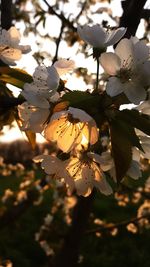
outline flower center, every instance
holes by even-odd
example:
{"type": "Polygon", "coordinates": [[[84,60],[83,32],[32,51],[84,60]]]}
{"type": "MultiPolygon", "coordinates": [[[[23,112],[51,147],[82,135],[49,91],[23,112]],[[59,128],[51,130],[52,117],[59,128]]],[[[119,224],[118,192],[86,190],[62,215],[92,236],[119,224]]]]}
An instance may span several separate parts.
{"type": "Polygon", "coordinates": [[[128,82],[131,81],[131,70],[129,69],[121,68],[118,74],[118,76],[122,83],[128,82]]]}
{"type": "Polygon", "coordinates": [[[81,121],[77,118],[74,118],[72,114],[70,113],[68,113],[67,119],[70,123],[75,124],[80,122],[81,121]]]}
{"type": "Polygon", "coordinates": [[[10,48],[9,47],[5,45],[1,45],[0,48],[0,53],[1,53],[6,50],[10,48]]]}

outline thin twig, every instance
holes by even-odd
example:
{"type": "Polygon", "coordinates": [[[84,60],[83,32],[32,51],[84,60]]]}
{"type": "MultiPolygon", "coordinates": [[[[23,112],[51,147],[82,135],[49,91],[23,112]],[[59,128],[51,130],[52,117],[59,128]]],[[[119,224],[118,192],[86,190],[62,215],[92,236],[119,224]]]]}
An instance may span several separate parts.
{"type": "Polygon", "coordinates": [[[97,69],[96,80],[96,85],[95,92],[98,92],[99,78],[99,58],[96,58],[97,65],[97,69]]]}
{"type": "Polygon", "coordinates": [[[61,30],[60,28],[60,33],[56,41],[56,48],[55,55],[52,61],[52,63],[53,63],[58,60],[58,55],[59,47],[61,40],[63,32],[65,25],[62,21],[61,30]]]}
{"type": "Polygon", "coordinates": [[[124,11],[122,16],[120,20],[120,24],[119,27],[126,27],[127,29],[127,30],[123,38],[127,37],[128,38],[135,35],[137,29],[140,22],[140,20],[142,16],[143,8],[146,2],[146,0],[125,0],[127,1],[122,1],[122,7],[124,11]]]}
{"type": "Polygon", "coordinates": [[[76,17],[76,21],[79,19],[83,12],[87,4],[87,1],[86,1],[82,3],[82,6],[80,11],[76,17]]]}
{"type": "Polygon", "coordinates": [[[64,15],[62,14],[64,13],[60,13],[60,14],[56,12],[50,4],[45,0],[42,1],[47,5],[49,13],[54,15],[58,17],[64,24],[65,25],[66,25],[70,28],[75,32],[78,30],[76,29],[71,21],[68,20],[70,19],[66,19],[64,15]]]}
{"type": "Polygon", "coordinates": [[[110,226],[110,224],[108,225],[97,227],[97,228],[86,231],[86,234],[90,234],[100,231],[111,230],[115,228],[117,228],[128,225],[130,223],[135,223],[141,220],[141,219],[145,219],[145,218],[149,219],[150,217],[150,215],[143,215],[143,216],[130,219],[131,220],[127,220],[114,224],[116,223],[112,223],[110,226]]]}

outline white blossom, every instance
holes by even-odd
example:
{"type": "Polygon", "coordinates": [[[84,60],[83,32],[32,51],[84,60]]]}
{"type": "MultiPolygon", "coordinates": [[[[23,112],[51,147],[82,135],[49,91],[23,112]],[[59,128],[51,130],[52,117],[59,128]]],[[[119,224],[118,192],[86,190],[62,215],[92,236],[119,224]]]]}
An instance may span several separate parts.
{"type": "Polygon", "coordinates": [[[22,92],[22,94],[28,102],[29,104],[42,108],[48,108],[50,102],[53,102],[53,98],[57,100],[58,100],[59,96],[59,95],[56,91],[59,84],[59,80],[60,80],[59,76],[54,66],[47,68],[44,66],[38,66],[35,70],[34,74],[33,75],[33,82],[31,83],[25,83],[24,88],[22,92]]]}
{"type": "Polygon", "coordinates": [[[39,155],[33,159],[35,163],[41,162],[41,166],[44,170],[46,174],[54,176],[55,179],[64,180],[68,186],[71,193],[74,189],[74,181],[71,177],[67,176],[66,177],[63,175],[64,167],[64,162],[57,157],[53,155],[39,155]]]}
{"type": "Polygon", "coordinates": [[[5,63],[11,65],[16,65],[15,61],[20,60],[23,52],[23,54],[30,52],[31,50],[30,46],[28,45],[24,46],[19,44],[20,42],[21,37],[19,31],[13,25],[8,31],[4,29],[3,28],[0,37],[0,59],[5,63]]]}
{"type": "Polygon", "coordinates": [[[88,196],[92,191],[95,186],[102,194],[109,195],[113,192],[110,186],[106,180],[105,176],[102,170],[100,164],[98,159],[97,161],[97,154],[89,152],[85,152],[74,156],[72,156],[67,160],[65,162],[64,177],[72,177],[74,180],[75,184],[75,188],[78,195],[88,196]]]}
{"type": "Polygon", "coordinates": [[[135,146],[133,150],[133,155],[137,161],[140,161],[140,158],[141,156],[147,159],[150,159],[150,137],[146,135],[143,133],[142,135],[138,135],[142,149],[144,150],[142,151],[137,148],[135,146]]]}
{"type": "Polygon", "coordinates": [[[54,63],[54,67],[55,67],[57,71],[60,76],[65,74],[69,72],[70,71],[72,71],[75,67],[75,62],[73,60],[61,59],[59,60],[54,63]]]}
{"type": "Polygon", "coordinates": [[[42,66],[38,66],[35,70],[33,74],[33,82],[31,83],[25,83],[24,88],[22,92],[22,94],[28,102],[30,104],[38,107],[43,108],[49,107],[49,103],[52,102],[58,101],[59,98],[59,94],[57,92],[60,80],[60,75],[65,74],[74,68],[74,61],[70,60],[63,59],[56,61],[52,66],[48,67],[42,66]]]}
{"type": "Polygon", "coordinates": [[[68,152],[70,151],[78,145],[85,147],[83,148],[87,148],[88,144],[93,144],[97,142],[98,138],[98,130],[95,122],[93,118],[86,113],[85,111],[75,108],[70,107],[68,110],[64,111],[57,112],[52,115],[49,123],[45,129],[44,136],[47,140],[57,142],[57,146],[64,152],[68,152]]]}
{"type": "Polygon", "coordinates": [[[78,25],[77,31],[81,39],[82,39],[87,43],[96,48],[98,48],[101,50],[106,50],[106,47],[112,45],[113,45],[119,41],[122,37],[125,34],[126,30],[125,28],[119,28],[116,30],[106,30],[99,25],[98,24],[93,26],[84,25],[83,27],[79,26],[78,25]]]}
{"type": "Polygon", "coordinates": [[[36,133],[41,133],[44,129],[46,123],[49,116],[50,112],[49,108],[41,108],[33,106],[29,104],[27,103],[29,102],[24,102],[22,105],[18,105],[18,113],[20,118],[22,122],[22,126],[21,129],[25,131],[27,130],[31,130],[36,133]]]}
{"type": "MultiPolygon", "coordinates": [[[[105,151],[107,152],[103,152],[101,155],[97,155],[97,159],[99,162],[103,171],[108,171],[113,178],[114,182],[116,182],[116,176],[115,165],[113,157],[111,155],[110,151],[105,151]]],[[[136,149],[133,148],[133,155],[131,163],[129,169],[128,169],[126,174],[130,176],[133,179],[137,179],[142,176],[142,174],[140,168],[139,159],[140,159],[139,155],[136,150],[136,149]]]]}
{"type": "Polygon", "coordinates": [[[131,177],[132,179],[136,180],[140,178],[141,176],[142,178],[142,173],[140,169],[140,163],[138,161],[132,160],[129,168],[127,172],[127,175],[131,177]]]}
{"type": "Polygon", "coordinates": [[[106,91],[109,95],[113,97],[121,93],[124,93],[130,101],[135,104],[138,104],[146,99],[146,89],[150,84],[150,68],[149,53],[149,49],[143,41],[139,41],[137,38],[133,38],[127,39],[125,38],[120,41],[115,50],[115,54],[110,52],[108,53],[104,53],[101,55],[100,62],[105,71],[112,77],[110,77],[106,86],[106,91]]]}

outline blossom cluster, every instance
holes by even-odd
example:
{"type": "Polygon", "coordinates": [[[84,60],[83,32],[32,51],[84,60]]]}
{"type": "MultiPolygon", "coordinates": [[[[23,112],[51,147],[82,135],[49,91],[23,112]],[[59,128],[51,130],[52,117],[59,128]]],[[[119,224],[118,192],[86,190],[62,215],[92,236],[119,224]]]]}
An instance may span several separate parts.
{"type": "Polygon", "coordinates": [[[0,59],[5,63],[11,65],[16,65],[15,61],[20,60],[23,53],[24,54],[25,54],[31,51],[31,49],[29,45],[19,45],[21,38],[19,31],[15,28],[17,27],[12,26],[8,31],[4,29],[3,28],[0,37],[0,59]]]}
{"type": "MultiPolygon", "coordinates": [[[[35,69],[32,83],[25,83],[21,93],[25,100],[24,103],[18,106],[18,112],[22,125],[22,130],[27,131],[29,130],[36,133],[41,133],[48,142],[53,145],[55,149],[51,155],[39,155],[33,160],[36,162],[41,162],[41,166],[44,170],[46,174],[52,178],[58,179],[66,184],[70,193],[76,191],[77,195],[88,196],[95,186],[102,194],[108,195],[113,192],[107,178],[112,177],[114,182],[117,182],[116,151],[113,147],[114,139],[112,132],[112,128],[114,129],[113,119],[120,110],[120,103],[114,101],[121,96],[123,100],[121,104],[130,103],[137,105],[136,110],[145,114],[150,115],[149,110],[150,99],[149,98],[150,74],[149,47],[142,41],[135,37],[128,39],[123,37],[126,31],[125,27],[114,30],[105,30],[99,25],[78,27],[78,33],[81,39],[89,45],[93,47],[93,57],[96,58],[97,64],[101,64],[106,74],[105,85],[103,92],[99,90],[99,73],[97,73],[96,88],[91,93],[87,92],[83,93],[81,99],[78,91],[76,94],[76,102],[71,91],[65,87],[64,75],[75,70],[75,63],[73,60],[61,59],[57,61],[51,66],[39,66],[35,69]],[[114,52],[107,52],[107,47],[117,44],[114,52]],[[105,101],[102,100],[105,95],[105,101]],[[103,130],[107,127],[107,131],[103,130]]],[[[140,160],[140,156],[150,159],[150,139],[147,134],[141,131],[137,131],[137,127],[132,128],[138,141],[137,143],[133,141],[131,149],[131,159],[124,174],[134,179],[141,177],[140,160]]],[[[19,45],[20,38],[17,31],[13,26],[8,32],[4,30],[0,38],[1,60],[8,64],[12,64],[21,57],[19,56],[30,48],[19,45]]],[[[117,143],[115,138],[116,146],[117,148],[117,143]]]]}

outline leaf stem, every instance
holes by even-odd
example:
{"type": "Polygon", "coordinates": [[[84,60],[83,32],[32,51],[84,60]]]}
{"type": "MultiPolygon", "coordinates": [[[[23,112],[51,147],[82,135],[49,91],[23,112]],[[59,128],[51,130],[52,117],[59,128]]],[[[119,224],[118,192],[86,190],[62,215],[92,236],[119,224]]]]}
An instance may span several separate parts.
{"type": "Polygon", "coordinates": [[[96,81],[95,93],[96,92],[98,92],[99,78],[99,57],[96,57],[97,67],[96,81]]]}

